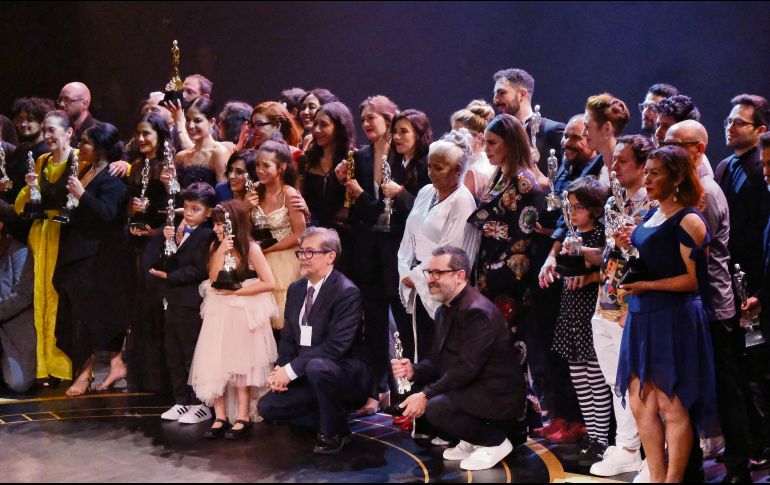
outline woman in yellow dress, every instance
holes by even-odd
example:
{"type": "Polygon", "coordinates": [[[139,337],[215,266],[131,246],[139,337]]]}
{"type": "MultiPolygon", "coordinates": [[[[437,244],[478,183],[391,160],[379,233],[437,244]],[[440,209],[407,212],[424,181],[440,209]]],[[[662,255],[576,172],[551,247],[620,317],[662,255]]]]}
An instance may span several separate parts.
{"type": "Polygon", "coordinates": [[[28,185],[21,190],[15,202],[15,210],[21,214],[30,199],[30,184],[37,184],[40,191],[42,204],[47,219],[36,219],[30,230],[28,242],[29,249],[34,256],[34,316],[37,339],[37,365],[36,376],[46,387],[57,380],[70,380],[72,376],[72,367],[70,359],[57,347],[55,332],[58,302],[58,295],[53,286],[52,282],[57,260],[61,225],[52,219],[66,202],[66,186],[68,167],[79,151],[70,147],[70,140],[73,135],[73,129],[66,113],[58,110],[49,112],[45,117],[43,123],[44,141],[51,152],[41,155],[37,160],[34,173],[27,174],[25,180],[28,185]]]}

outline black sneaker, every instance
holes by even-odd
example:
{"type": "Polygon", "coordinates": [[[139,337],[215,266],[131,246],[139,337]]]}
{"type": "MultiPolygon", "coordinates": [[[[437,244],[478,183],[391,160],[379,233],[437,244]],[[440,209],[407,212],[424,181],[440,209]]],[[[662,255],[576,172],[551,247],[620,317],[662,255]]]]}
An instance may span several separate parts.
{"type": "Polygon", "coordinates": [[[342,450],[345,445],[351,441],[351,433],[336,435],[328,437],[319,433],[317,436],[317,442],[313,450],[314,453],[328,455],[337,453],[342,450]]]}
{"type": "Polygon", "coordinates": [[[589,461],[594,462],[602,460],[605,452],[607,448],[607,444],[591,438],[580,444],[581,446],[578,451],[581,461],[589,461]]]}

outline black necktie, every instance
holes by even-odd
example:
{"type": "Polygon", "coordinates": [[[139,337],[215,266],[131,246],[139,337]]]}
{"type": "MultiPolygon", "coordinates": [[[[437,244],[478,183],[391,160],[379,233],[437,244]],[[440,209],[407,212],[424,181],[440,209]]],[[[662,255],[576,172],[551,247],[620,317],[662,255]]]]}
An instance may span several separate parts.
{"type": "Polygon", "coordinates": [[[305,311],[302,318],[302,325],[308,326],[308,319],[313,303],[313,297],[315,290],[314,286],[308,286],[307,293],[305,303],[305,311]]]}

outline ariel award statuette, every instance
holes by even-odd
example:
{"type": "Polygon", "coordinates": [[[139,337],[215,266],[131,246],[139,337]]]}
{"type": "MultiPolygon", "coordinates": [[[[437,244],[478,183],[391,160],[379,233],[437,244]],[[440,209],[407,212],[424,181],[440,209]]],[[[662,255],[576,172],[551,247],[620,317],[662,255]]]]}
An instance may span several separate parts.
{"type": "Polygon", "coordinates": [[[540,105],[536,105],[534,108],[534,111],[529,124],[530,131],[531,153],[532,163],[537,164],[540,159],[540,153],[537,147],[536,138],[539,132],[542,121],[542,116],[540,112],[540,105]]]}
{"type": "MultiPolygon", "coordinates": [[[[399,360],[403,359],[403,346],[401,341],[399,332],[394,332],[393,336],[394,342],[394,350],[395,358],[399,360]]],[[[397,378],[397,391],[399,395],[403,395],[411,391],[411,384],[407,378],[397,378]]]]}
{"type": "Polygon", "coordinates": [[[181,191],[180,185],[176,178],[174,162],[170,146],[167,139],[164,143],[164,166],[169,174],[169,178],[167,188],[169,195],[175,195],[181,191]]]}
{"type": "Polygon", "coordinates": [[[582,240],[578,235],[571,221],[572,207],[568,197],[568,192],[565,190],[562,194],[562,202],[563,218],[568,230],[568,234],[563,243],[562,252],[557,258],[557,271],[564,276],[581,276],[589,273],[582,250],[582,240]]]}
{"type": "Polygon", "coordinates": [[[128,226],[135,229],[144,230],[147,224],[147,216],[146,212],[148,201],[146,194],[147,187],[149,182],[150,162],[148,158],[145,159],[141,174],[141,182],[142,186],[139,201],[141,205],[141,210],[136,212],[131,218],[128,226]]]}
{"type": "Polygon", "coordinates": [[[554,185],[556,174],[558,170],[558,160],[555,154],[556,153],[555,149],[550,149],[550,155],[547,162],[548,164],[548,177],[550,190],[546,197],[547,211],[557,210],[561,208],[561,201],[559,197],[555,192],[555,187],[554,185]]]}
{"type": "MultiPolygon", "coordinates": [[[[158,261],[156,263],[153,268],[160,271],[169,272],[176,268],[176,261],[175,257],[178,247],[175,240],[175,236],[173,235],[165,240],[163,250],[158,261]]],[[[175,208],[173,199],[169,199],[166,211],[167,219],[166,226],[175,227],[175,208]]]]}
{"type": "MultiPolygon", "coordinates": [[[[393,201],[390,197],[384,197],[384,206],[383,213],[380,214],[376,225],[372,227],[372,230],[378,232],[390,232],[391,228],[392,205],[393,201]]],[[[382,185],[391,182],[391,168],[387,160],[387,155],[383,154],[382,157],[382,185]]]]}
{"type": "MultiPolygon", "coordinates": [[[[42,199],[36,177],[34,182],[29,185],[30,200],[26,203],[23,211],[21,215],[21,219],[32,220],[38,220],[48,219],[42,207],[42,199]]],[[[35,169],[35,160],[34,162],[32,151],[29,151],[27,155],[28,167],[28,175],[37,175],[35,169]]]]}
{"type": "MultiPolygon", "coordinates": [[[[58,215],[54,216],[52,220],[58,223],[66,224],[70,223],[71,211],[78,207],[79,201],[75,196],[68,192],[65,206],[60,209],[58,215]]],[[[72,162],[70,166],[69,176],[78,177],[79,170],[78,157],[73,151],[72,162]]]]}
{"type": "MultiPolygon", "coordinates": [[[[258,206],[251,210],[252,229],[251,234],[253,240],[259,244],[263,250],[277,243],[277,239],[273,237],[266,215],[258,206]]],[[[251,181],[250,177],[246,173],[245,188],[247,195],[255,193],[259,184],[259,180],[255,183],[251,181]]]]}
{"type": "Polygon", "coordinates": [[[1,143],[0,146],[0,184],[4,184],[5,190],[9,190],[14,186],[7,174],[6,167],[6,154],[1,143]]]}
{"type": "MultiPolygon", "coordinates": [[[[758,317],[748,318],[742,316],[740,320],[741,327],[745,329],[745,344],[747,348],[756,346],[765,342],[762,332],[759,329],[759,321],[758,317]]],[[[733,283],[741,305],[744,305],[748,300],[748,295],[746,277],[739,264],[734,265],[733,283]]]]}
{"type": "Polygon", "coordinates": [[[170,102],[175,104],[177,101],[182,102],[183,100],[182,93],[183,87],[183,83],[181,79],[179,70],[180,58],[180,52],[177,40],[173,40],[171,52],[172,54],[172,76],[167,86],[167,90],[165,91],[164,102],[170,102]],[[172,89],[168,89],[170,86],[172,89]]]}
{"type": "MultiPolygon", "coordinates": [[[[231,251],[228,251],[225,256],[222,270],[219,271],[216,281],[211,286],[216,289],[227,290],[234,291],[240,289],[242,285],[236,271],[237,267],[237,262],[231,251]]],[[[229,213],[219,204],[218,208],[224,212],[224,239],[233,234],[232,224],[229,213]]]]}

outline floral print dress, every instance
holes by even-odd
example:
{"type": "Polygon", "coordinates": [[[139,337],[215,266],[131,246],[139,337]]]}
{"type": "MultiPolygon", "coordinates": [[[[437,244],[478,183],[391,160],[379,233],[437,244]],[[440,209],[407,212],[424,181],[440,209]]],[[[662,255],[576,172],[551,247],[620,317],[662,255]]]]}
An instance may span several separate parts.
{"type": "Polygon", "coordinates": [[[531,260],[536,233],[534,229],[540,213],[545,209],[544,194],[536,182],[535,176],[528,171],[523,171],[512,178],[504,177],[499,168],[492,180],[490,187],[479,201],[479,207],[470,217],[468,222],[482,231],[481,243],[476,267],[478,288],[484,295],[500,305],[499,296],[512,298],[516,305],[527,304],[527,292],[531,282],[531,260]]]}

